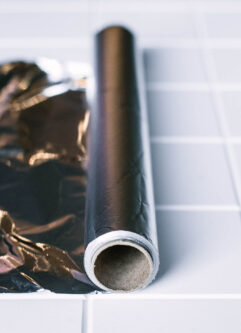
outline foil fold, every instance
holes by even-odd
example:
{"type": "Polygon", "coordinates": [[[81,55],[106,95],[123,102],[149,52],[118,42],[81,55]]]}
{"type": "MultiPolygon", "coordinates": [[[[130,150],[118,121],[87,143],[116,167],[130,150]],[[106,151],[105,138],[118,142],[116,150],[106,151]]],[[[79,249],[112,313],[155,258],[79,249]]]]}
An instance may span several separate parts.
{"type": "MultiPolygon", "coordinates": [[[[0,289],[4,292],[26,292],[44,288],[57,292],[86,292],[94,289],[84,273],[82,261],[84,250],[84,226],[86,171],[87,156],[86,151],[86,138],[89,121],[89,112],[85,93],[86,79],[83,75],[77,80],[67,75],[54,82],[49,73],[36,63],[14,62],[0,66],[0,219],[0,289]]],[[[39,59],[40,63],[48,64],[48,60],[39,59]]]]}

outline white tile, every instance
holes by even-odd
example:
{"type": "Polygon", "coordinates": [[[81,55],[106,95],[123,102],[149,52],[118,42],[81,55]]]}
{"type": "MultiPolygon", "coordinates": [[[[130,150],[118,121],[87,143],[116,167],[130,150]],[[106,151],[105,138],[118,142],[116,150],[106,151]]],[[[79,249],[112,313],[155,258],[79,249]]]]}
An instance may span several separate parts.
{"type": "MultiPolygon", "coordinates": [[[[27,4],[28,4],[26,0],[5,0],[1,1],[4,3],[4,2],[8,4],[14,3],[18,2],[16,3],[22,3],[23,7],[25,5],[27,8],[27,4]]],[[[64,2],[69,3],[69,0],[41,0],[44,2],[52,3],[52,4],[56,3],[55,4],[59,2],[64,3],[64,2]]],[[[35,3],[39,4],[39,0],[32,0],[31,3],[35,3]]],[[[71,2],[76,2],[74,1],[78,2],[80,0],[71,0],[71,2]]],[[[153,1],[155,0],[151,0],[153,1]]]]}
{"type": "Polygon", "coordinates": [[[155,295],[159,294],[178,293],[184,294],[207,293],[227,294],[232,293],[236,294],[241,292],[241,221],[239,212],[209,212],[201,211],[193,212],[157,211],[157,226],[159,246],[160,266],[156,280],[141,293],[148,294],[152,293],[155,295]]]}
{"type": "Polygon", "coordinates": [[[209,13],[205,15],[206,23],[207,23],[208,33],[209,37],[220,38],[237,38],[241,37],[241,13],[237,13],[233,12],[235,13],[209,13]]]}
{"type": "Polygon", "coordinates": [[[13,60],[25,60],[34,59],[40,57],[47,57],[65,61],[69,60],[70,61],[90,62],[90,54],[88,49],[84,48],[74,48],[76,49],[68,48],[48,48],[47,46],[44,48],[17,48],[1,49],[0,56],[0,61],[1,63],[13,60]]]}
{"type": "Polygon", "coordinates": [[[241,96],[240,92],[223,92],[222,95],[222,100],[225,108],[226,118],[228,123],[230,135],[233,136],[237,136],[241,137],[241,96]]]}
{"type": "Polygon", "coordinates": [[[9,332],[13,333],[18,332],[30,333],[35,332],[35,333],[52,332],[64,333],[69,332],[77,333],[82,332],[82,324],[83,302],[81,299],[75,300],[77,299],[42,299],[35,296],[35,299],[21,299],[21,297],[14,299],[2,299],[0,294],[1,329],[1,332],[9,332]]]}
{"type": "Polygon", "coordinates": [[[42,13],[34,12],[36,13],[26,12],[21,13],[6,13],[0,14],[0,37],[15,37],[13,38],[22,37],[69,37],[67,36],[76,37],[85,36],[89,34],[89,24],[92,22],[91,19],[93,17],[85,13],[81,14],[80,12],[64,13],[46,12],[42,13]]]}
{"type": "Polygon", "coordinates": [[[148,332],[155,333],[189,333],[193,332],[198,333],[212,333],[216,332],[221,333],[240,333],[241,323],[240,309],[241,305],[241,301],[224,300],[220,301],[194,300],[144,300],[126,299],[117,299],[113,300],[100,300],[96,299],[93,303],[91,322],[92,320],[92,332],[105,333],[134,333],[132,332],[144,333],[148,332]]]}
{"type": "Polygon", "coordinates": [[[153,11],[148,13],[142,12],[143,13],[127,12],[119,12],[103,13],[103,16],[101,20],[101,25],[108,24],[122,24],[127,26],[135,32],[140,38],[145,37],[150,37],[169,38],[167,39],[183,37],[188,38],[194,37],[195,32],[194,29],[191,15],[187,13],[174,13],[153,11]]]}
{"type": "Polygon", "coordinates": [[[239,179],[235,180],[237,181],[236,187],[240,190],[238,191],[241,191],[241,145],[233,145],[231,148],[233,153],[234,153],[236,165],[239,178],[239,179]]]}
{"type": "Polygon", "coordinates": [[[217,50],[213,50],[214,63],[215,63],[217,74],[217,80],[221,82],[241,82],[241,49],[219,49],[217,50]]]}
{"type": "Polygon", "coordinates": [[[161,49],[146,49],[144,53],[144,59],[146,67],[146,77],[147,81],[152,82],[178,82],[182,81],[186,82],[199,81],[203,82],[205,79],[201,54],[198,50],[194,49],[172,49],[165,48],[161,49]]]}
{"type": "Polygon", "coordinates": [[[89,12],[81,13],[80,11],[66,12],[36,12],[10,13],[0,13],[0,37],[42,37],[46,36],[61,37],[71,36],[79,37],[85,35],[89,35],[91,30],[95,28],[99,28],[105,25],[116,24],[120,24],[128,26],[141,37],[156,37],[165,38],[194,37],[194,30],[191,15],[187,13],[163,13],[152,11],[148,13],[144,12],[132,12],[122,11],[110,12],[98,11],[98,6],[96,6],[96,12],[89,12]]]}
{"type": "Polygon", "coordinates": [[[233,192],[230,176],[225,158],[224,149],[222,145],[208,144],[152,144],[152,157],[154,184],[155,200],[157,205],[176,205],[180,204],[201,205],[211,205],[234,204],[236,203],[233,192]]]}
{"type": "Polygon", "coordinates": [[[150,132],[152,136],[218,136],[219,134],[217,123],[214,112],[214,108],[212,102],[211,95],[206,92],[186,92],[170,91],[172,92],[164,91],[148,91],[147,96],[147,102],[150,126],[150,132]]]}

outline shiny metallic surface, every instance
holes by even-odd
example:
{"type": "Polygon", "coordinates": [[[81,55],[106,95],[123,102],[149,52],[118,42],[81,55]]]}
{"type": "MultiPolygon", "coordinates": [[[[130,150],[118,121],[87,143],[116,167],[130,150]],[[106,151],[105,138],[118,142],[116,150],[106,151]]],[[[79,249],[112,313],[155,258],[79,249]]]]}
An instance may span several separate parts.
{"type": "MultiPolygon", "coordinates": [[[[117,273],[125,287],[118,290],[118,284],[114,291],[130,291],[145,287],[155,278],[159,263],[158,257],[147,123],[140,74],[133,35],[126,29],[119,27],[111,27],[101,31],[96,37],[96,62],[94,103],[87,103],[87,83],[92,82],[83,74],[77,75],[77,67],[72,66],[72,73],[66,73],[62,65],[53,60],[39,59],[34,63],[14,62],[0,65],[0,292],[30,292],[44,289],[64,293],[86,293],[96,289],[113,290],[98,280],[95,275],[95,264],[101,251],[116,244],[134,248],[141,256],[145,265],[141,266],[134,258],[137,275],[135,279],[143,281],[131,288],[125,282],[124,270],[118,268],[117,273]],[[139,278],[144,275],[148,277],[143,280],[139,278]],[[144,272],[144,266],[149,268],[144,272]]],[[[131,278],[132,265],[125,259],[125,265],[128,269],[127,275],[131,278]]],[[[105,266],[111,272],[114,268],[105,266]]]]}
{"type": "Polygon", "coordinates": [[[121,231],[129,232],[130,240],[135,244],[140,244],[143,248],[147,249],[153,260],[153,267],[149,279],[142,287],[151,282],[155,276],[159,263],[157,252],[157,246],[152,185],[150,170],[150,159],[147,141],[148,137],[146,126],[147,121],[143,103],[140,96],[141,90],[139,83],[139,73],[134,37],[127,29],[118,26],[104,29],[96,36],[95,72],[96,76],[96,94],[92,110],[90,128],[90,160],[88,174],[87,207],[86,218],[86,242],[87,246],[86,253],[85,267],[90,279],[98,285],[94,272],[94,264],[92,259],[102,242],[98,240],[105,235],[108,241],[114,240],[118,241],[125,240],[126,235],[122,235],[121,231]]]}
{"type": "Polygon", "coordinates": [[[70,77],[63,77],[56,82],[52,80],[50,74],[35,63],[14,62],[0,66],[0,210],[0,291],[5,292],[29,292],[44,288],[55,292],[76,293],[82,293],[92,291],[93,287],[84,273],[82,262],[84,251],[84,226],[86,175],[86,137],[89,120],[89,113],[85,93],[85,78],[81,76],[77,82],[70,77]]]}

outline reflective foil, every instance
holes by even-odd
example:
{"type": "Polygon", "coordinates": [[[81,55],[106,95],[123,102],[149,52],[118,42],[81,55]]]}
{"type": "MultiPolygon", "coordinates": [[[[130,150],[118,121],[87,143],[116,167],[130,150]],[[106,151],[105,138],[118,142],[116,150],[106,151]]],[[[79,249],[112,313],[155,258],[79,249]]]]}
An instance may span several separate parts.
{"type": "MultiPolygon", "coordinates": [[[[89,113],[86,100],[85,88],[86,82],[84,77],[75,80],[69,76],[56,77],[54,81],[50,73],[36,63],[14,62],[0,66],[0,210],[0,291],[5,292],[25,292],[34,291],[42,288],[57,292],[78,293],[88,292],[94,289],[84,273],[83,265],[86,174],[86,137],[89,120],[89,113]]],[[[42,59],[40,63],[52,66],[52,62],[42,59]]],[[[61,65],[56,62],[59,67],[62,71],[61,65]]]]}
{"type": "Polygon", "coordinates": [[[154,278],[158,268],[158,258],[147,121],[143,99],[144,92],[140,86],[141,78],[137,58],[134,37],[129,31],[121,27],[109,27],[96,35],[95,71],[92,99],[87,101],[86,77],[77,70],[82,65],[65,67],[53,60],[39,59],[36,63],[12,62],[0,66],[0,292],[30,292],[42,289],[65,293],[84,293],[99,289],[111,291],[131,291],[146,287],[154,278]]]}
{"type": "Polygon", "coordinates": [[[91,111],[89,155],[90,159],[88,173],[86,241],[85,268],[92,281],[101,288],[110,291],[131,291],[145,287],[154,279],[159,263],[157,248],[156,223],[155,218],[150,159],[147,115],[143,98],[145,92],[142,83],[140,58],[137,53],[133,34],[127,29],[117,26],[112,26],[101,31],[96,35],[95,60],[95,70],[96,92],[91,111]]]}

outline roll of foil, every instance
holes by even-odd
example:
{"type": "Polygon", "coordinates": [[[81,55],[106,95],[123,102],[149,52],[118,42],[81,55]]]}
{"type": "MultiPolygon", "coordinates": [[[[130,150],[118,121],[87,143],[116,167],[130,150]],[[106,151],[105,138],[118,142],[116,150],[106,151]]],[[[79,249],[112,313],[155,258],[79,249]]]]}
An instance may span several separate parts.
{"type": "Polygon", "coordinates": [[[110,27],[97,34],[96,39],[94,75],[95,87],[91,100],[87,100],[88,91],[86,83],[88,79],[85,74],[78,73],[76,63],[69,72],[64,65],[52,60],[40,59],[36,63],[17,62],[0,65],[0,292],[30,292],[44,289],[65,293],[86,293],[99,289],[111,291],[130,291],[142,288],[149,284],[154,278],[158,268],[158,258],[147,124],[145,106],[142,100],[144,95],[140,84],[142,80],[133,35],[123,27],[110,27]]]}

